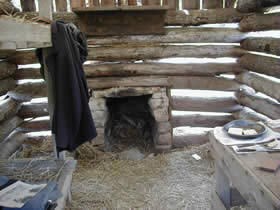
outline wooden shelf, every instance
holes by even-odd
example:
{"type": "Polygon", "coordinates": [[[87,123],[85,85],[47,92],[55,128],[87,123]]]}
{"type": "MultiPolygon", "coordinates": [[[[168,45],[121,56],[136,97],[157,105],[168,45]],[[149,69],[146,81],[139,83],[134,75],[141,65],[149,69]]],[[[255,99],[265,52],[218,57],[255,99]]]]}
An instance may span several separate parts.
{"type": "Polygon", "coordinates": [[[17,49],[36,48],[50,47],[52,45],[51,40],[51,32],[50,25],[36,23],[24,21],[23,20],[10,17],[6,16],[0,16],[0,26],[1,30],[0,37],[0,50],[13,50],[17,49]]]}

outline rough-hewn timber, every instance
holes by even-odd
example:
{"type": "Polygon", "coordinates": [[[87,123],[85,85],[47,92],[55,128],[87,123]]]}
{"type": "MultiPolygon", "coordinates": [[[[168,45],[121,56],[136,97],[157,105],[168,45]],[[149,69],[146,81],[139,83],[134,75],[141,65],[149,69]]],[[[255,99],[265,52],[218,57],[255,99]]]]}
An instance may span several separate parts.
{"type": "Polygon", "coordinates": [[[0,122],[9,118],[16,115],[17,111],[18,111],[19,105],[16,101],[11,98],[9,98],[2,101],[1,100],[0,109],[0,122]]]}
{"type": "Polygon", "coordinates": [[[253,94],[245,90],[241,90],[236,93],[236,94],[238,102],[243,105],[251,108],[258,112],[263,114],[271,118],[272,119],[279,119],[280,117],[280,103],[274,101],[268,98],[265,98],[255,94],[253,94]]]}
{"type": "Polygon", "coordinates": [[[11,64],[7,62],[0,62],[0,80],[3,79],[7,78],[13,75],[15,72],[17,68],[17,66],[13,64],[11,64]]]}
{"type": "Polygon", "coordinates": [[[27,121],[21,124],[17,129],[18,130],[22,132],[28,133],[29,132],[47,131],[50,130],[50,120],[48,119],[42,118],[44,119],[36,118],[35,119],[27,121]]]}
{"type": "Polygon", "coordinates": [[[240,110],[242,107],[239,105],[234,97],[211,97],[199,96],[179,95],[175,95],[173,96],[172,97],[171,104],[172,110],[185,111],[192,111],[213,112],[234,112],[240,110]]]}
{"type": "Polygon", "coordinates": [[[266,7],[275,6],[280,4],[280,1],[278,0],[238,0],[237,3],[237,10],[241,12],[254,12],[259,11],[262,9],[260,8],[266,7]]]}
{"type": "Polygon", "coordinates": [[[241,31],[245,32],[246,31],[255,31],[272,30],[276,30],[280,29],[280,13],[277,13],[273,14],[265,14],[267,15],[260,14],[256,14],[243,18],[239,25],[241,31]]]}
{"type": "Polygon", "coordinates": [[[276,55],[280,55],[280,38],[262,37],[264,38],[248,38],[241,42],[241,46],[242,48],[250,51],[254,51],[263,52],[276,55]]]}
{"type": "Polygon", "coordinates": [[[243,74],[237,75],[236,80],[247,85],[252,87],[256,90],[260,92],[262,92],[280,101],[280,82],[277,80],[266,77],[263,76],[252,72],[244,72],[243,74]]]}
{"type": "Polygon", "coordinates": [[[22,104],[19,110],[17,115],[24,119],[25,118],[33,118],[38,117],[47,116],[49,115],[48,108],[48,104],[46,103],[29,103],[27,104],[22,104]]]}
{"type": "Polygon", "coordinates": [[[0,96],[5,94],[10,90],[14,89],[16,86],[16,81],[10,78],[8,78],[6,79],[0,80],[0,96]]]}
{"type": "Polygon", "coordinates": [[[13,76],[13,78],[17,80],[26,79],[42,79],[42,74],[41,76],[40,69],[38,68],[25,68],[23,69],[18,69],[13,76]]]}
{"type": "Polygon", "coordinates": [[[243,56],[239,59],[239,61],[240,65],[245,68],[252,71],[268,75],[280,78],[280,59],[278,58],[267,56],[258,55],[254,54],[247,54],[243,56]]]}
{"type": "Polygon", "coordinates": [[[0,142],[6,138],[12,131],[20,125],[23,121],[22,119],[16,116],[11,118],[10,118],[0,123],[0,142]]]}

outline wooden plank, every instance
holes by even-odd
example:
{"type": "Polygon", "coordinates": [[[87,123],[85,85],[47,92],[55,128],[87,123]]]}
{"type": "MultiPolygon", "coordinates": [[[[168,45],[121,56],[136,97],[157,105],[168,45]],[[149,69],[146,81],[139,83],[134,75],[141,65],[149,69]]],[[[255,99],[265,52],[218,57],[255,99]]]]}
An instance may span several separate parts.
{"type": "Polygon", "coordinates": [[[255,153],[244,155],[236,155],[230,147],[224,146],[217,141],[214,136],[215,130],[214,132],[210,132],[210,141],[213,148],[215,160],[219,162],[222,166],[228,170],[227,176],[229,175],[231,182],[239,191],[249,204],[252,209],[280,209],[280,191],[279,174],[268,173],[255,168],[260,165],[258,164],[262,161],[270,159],[280,159],[280,154],[274,153],[255,153]]]}
{"type": "Polygon", "coordinates": [[[19,104],[14,100],[10,98],[8,98],[6,99],[2,101],[1,100],[0,109],[0,122],[1,122],[11,117],[16,115],[19,108],[19,104]]]}
{"type": "Polygon", "coordinates": [[[255,31],[274,30],[279,30],[280,28],[280,13],[275,13],[273,14],[265,14],[267,15],[260,14],[256,14],[245,17],[244,17],[240,23],[239,27],[241,31],[245,32],[246,31],[255,31]]]}
{"type": "Polygon", "coordinates": [[[208,132],[213,129],[207,128],[201,129],[203,128],[185,127],[178,127],[173,130],[173,147],[178,148],[186,147],[188,146],[195,145],[199,145],[207,143],[209,141],[208,132]]]}
{"type": "MultiPolygon", "coordinates": [[[[168,75],[173,76],[171,75],[184,76],[214,76],[218,74],[227,73],[236,73],[241,72],[245,69],[240,68],[239,64],[231,63],[224,64],[220,63],[216,63],[194,64],[178,64],[156,63],[136,63],[132,64],[128,63],[126,64],[88,64],[84,65],[84,70],[87,77],[96,77],[119,76],[128,76],[151,75],[168,75]]],[[[30,74],[28,69],[28,75],[19,75],[17,70],[16,77],[19,78],[29,78],[31,73],[30,74]]]]}
{"type": "Polygon", "coordinates": [[[199,9],[200,7],[200,1],[198,0],[184,0],[183,3],[183,9],[199,9]]]}
{"type": "Polygon", "coordinates": [[[33,46],[35,44],[33,43],[38,43],[40,47],[42,44],[45,46],[51,46],[51,38],[50,27],[49,25],[39,24],[31,22],[20,22],[15,20],[15,19],[8,17],[1,17],[0,20],[0,26],[1,30],[0,39],[3,43],[3,41],[10,42],[16,42],[17,44],[17,48],[24,48],[29,47],[28,42],[31,42],[33,46]],[[27,43],[23,46],[22,43],[27,43]]]}
{"type": "Polygon", "coordinates": [[[181,95],[173,95],[170,103],[173,110],[184,111],[192,111],[213,112],[234,112],[240,110],[242,107],[239,105],[234,97],[207,97],[203,96],[181,95]]]}
{"type": "Polygon", "coordinates": [[[239,61],[240,65],[245,68],[252,71],[259,73],[268,75],[280,78],[280,59],[275,57],[259,55],[254,54],[250,54],[248,53],[240,58],[239,61]]]}
{"type": "Polygon", "coordinates": [[[36,11],[35,0],[20,0],[21,6],[23,12],[29,12],[36,11]]]}
{"type": "Polygon", "coordinates": [[[217,28],[195,27],[192,28],[188,27],[182,27],[178,28],[165,28],[166,32],[165,35],[150,35],[120,36],[100,37],[88,38],[88,45],[100,45],[123,44],[142,44],[142,45],[147,43],[151,44],[162,43],[239,43],[245,38],[246,34],[241,32],[237,29],[229,28],[217,28]]]}
{"type": "Polygon", "coordinates": [[[0,80],[3,79],[10,77],[16,72],[17,66],[13,64],[8,63],[8,62],[3,61],[1,62],[0,63],[0,80]]]}
{"type": "Polygon", "coordinates": [[[203,0],[203,9],[212,9],[223,8],[223,0],[203,0]]]}
{"type": "Polygon", "coordinates": [[[163,86],[167,86],[169,85],[168,80],[168,78],[163,76],[140,76],[136,77],[107,77],[109,78],[103,77],[88,79],[88,87],[94,89],[102,89],[114,87],[142,87],[150,87],[163,86]]]}
{"type": "Polygon", "coordinates": [[[238,46],[230,45],[209,45],[166,45],[144,46],[133,46],[129,45],[125,46],[124,45],[89,48],[88,55],[89,60],[113,61],[126,60],[137,60],[154,59],[174,57],[216,57],[239,57],[244,55],[245,51],[238,46]]]}
{"type": "Polygon", "coordinates": [[[249,51],[254,51],[267,53],[276,55],[280,55],[280,38],[262,37],[263,38],[248,38],[242,41],[241,43],[241,47],[249,51]]]}
{"type": "Polygon", "coordinates": [[[67,0],[55,0],[56,6],[56,11],[59,12],[66,12],[67,10],[67,0]]]}
{"type": "Polygon", "coordinates": [[[280,91],[279,93],[280,87],[280,82],[277,80],[272,79],[268,77],[265,77],[259,74],[257,74],[253,72],[245,72],[236,76],[236,80],[240,82],[241,83],[247,84],[249,86],[260,92],[262,92],[273,98],[278,99],[276,100],[280,101],[280,91]]]}
{"type": "Polygon", "coordinates": [[[233,80],[219,77],[205,77],[185,76],[169,76],[169,83],[172,89],[184,89],[205,90],[211,90],[230,91],[234,91],[239,90],[241,84],[233,80]]]}
{"type": "Polygon", "coordinates": [[[255,121],[259,121],[266,122],[272,119],[268,117],[253,110],[247,107],[243,107],[242,110],[232,113],[235,118],[238,119],[242,119],[255,121]]]}
{"type": "Polygon", "coordinates": [[[272,119],[280,119],[280,103],[277,102],[271,99],[262,97],[258,95],[250,93],[249,91],[244,90],[240,89],[236,94],[238,102],[243,105],[251,108],[257,111],[258,112],[263,114],[271,118],[272,119]]]}
{"type": "Polygon", "coordinates": [[[235,119],[234,118],[231,114],[221,113],[220,114],[214,113],[203,113],[199,112],[193,113],[194,112],[175,111],[177,112],[172,112],[172,124],[173,128],[178,127],[184,126],[197,127],[209,127],[207,128],[213,127],[222,126],[231,121],[235,119]]]}

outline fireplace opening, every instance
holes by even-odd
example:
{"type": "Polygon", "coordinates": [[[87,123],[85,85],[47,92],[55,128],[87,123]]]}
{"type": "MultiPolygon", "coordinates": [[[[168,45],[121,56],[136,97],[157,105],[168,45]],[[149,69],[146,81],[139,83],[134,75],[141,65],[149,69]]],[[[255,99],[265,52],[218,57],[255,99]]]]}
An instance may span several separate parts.
{"type": "Polygon", "coordinates": [[[152,114],[151,109],[149,105],[149,100],[152,95],[145,95],[141,96],[136,96],[126,97],[116,98],[118,97],[110,98],[106,98],[106,103],[108,111],[107,119],[105,125],[105,149],[108,151],[114,151],[116,152],[124,150],[128,148],[135,147],[144,152],[150,152],[154,147],[154,142],[157,136],[157,127],[155,119],[152,114]]]}

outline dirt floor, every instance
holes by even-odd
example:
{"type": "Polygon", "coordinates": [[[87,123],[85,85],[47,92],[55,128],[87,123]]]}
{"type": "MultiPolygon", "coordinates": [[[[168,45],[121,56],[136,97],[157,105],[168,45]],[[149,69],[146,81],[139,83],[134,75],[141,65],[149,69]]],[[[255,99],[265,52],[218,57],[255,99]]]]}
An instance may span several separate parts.
{"type": "Polygon", "coordinates": [[[210,209],[210,198],[213,182],[214,165],[209,150],[209,145],[202,146],[172,151],[170,153],[153,156],[153,154],[147,155],[143,160],[126,160],[120,159],[118,154],[114,154],[92,151],[82,152],[73,180],[72,190],[73,194],[72,202],[69,208],[73,210],[78,209],[86,210],[97,209],[158,209],[163,210],[172,209],[184,209],[188,210],[205,209],[210,209]],[[196,153],[203,158],[200,160],[196,160],[191,156],[196,153]],[[90,156],[84,155],[87,153],[93,154],[90,156]]]}

